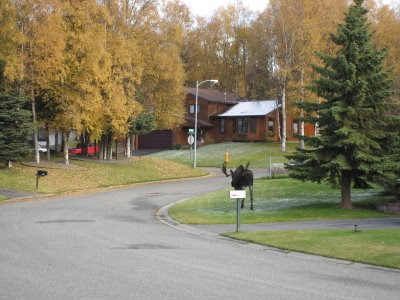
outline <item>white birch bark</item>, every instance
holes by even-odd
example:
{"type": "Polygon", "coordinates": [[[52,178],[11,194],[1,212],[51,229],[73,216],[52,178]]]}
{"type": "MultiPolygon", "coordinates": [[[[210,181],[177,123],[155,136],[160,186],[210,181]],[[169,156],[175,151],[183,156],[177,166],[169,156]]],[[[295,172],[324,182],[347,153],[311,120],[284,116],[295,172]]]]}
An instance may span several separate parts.
{"type": "Polygon", "coordinates": [[[131,157],[131,139],[130,135],[127,135],[126,138],[126,157],[129,158],[131,157]]]}
{"type": "Polygon", "coordinates": [[[64,164],[69,165],[69,159],[68,146],[69,132],[64,132],[62,133],[63,143],[63,158],[64,156],[63,162],[64,164]]]}
{"type": "Polygon", "coordinates": [[[287,117],[286,116],[286,83],[284,79],[282,86],[282,98],[281,102],[282,108],[282,129],[281,148],[281,152],[286,152],[286,129],[287,131],[286,121],[287,117]]]}

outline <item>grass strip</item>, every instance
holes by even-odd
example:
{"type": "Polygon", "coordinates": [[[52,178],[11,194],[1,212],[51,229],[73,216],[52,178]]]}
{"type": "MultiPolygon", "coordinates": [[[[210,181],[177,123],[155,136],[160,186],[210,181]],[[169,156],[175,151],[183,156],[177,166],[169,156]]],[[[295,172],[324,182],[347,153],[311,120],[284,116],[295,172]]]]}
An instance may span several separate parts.
{"type": "Polygon", "coordinates": [[[9,199],[9,197],[2,195],[0,195],[0,201],[3,201],[9,199]]]}
{"type": "MultiPolygon", "coordinates": [[[[75,161],[71,163],[84,167],[84,170],[64,169],[48,169],[48,176],[39,178],[39,193],[55,193],[100,187],[116,186],[144,182],[150,182],[171,179],[194,177],[205,175],[208,173],[198,169],[193,169],[187,166],[168,161],[164,161],[154,158],[147,158],[138,158],[134,162],[123,164],[99,163],[95,162],[75,161]]],[[[37,168],[15,164],[11,169],[6,168],[0,169],[0,187],[10,189],[31,192],[36,192],[36,172],[37,168]]]]}
{"type": "Polygon", "coordinates": [[[226,236],[237,239],[287,250],[307,253],[346,260],[356,262],[376,265],[394,268],[400,268],[400,229],[397,228],[393,229],[378,229],[364,230],[355,232],[351,230],[312,230],[290,231],[273,231],[251,232],[227,233],[226,236]]]}
{"type": "MultiPolygon", "coordinates": [[[[241,164],[245,165],[247,162],[251,162],[251,167],[263,167],[265,168],[269,166],[269,157],[273,155],[273,163],[277,163],[286,162],[287,160],[280,150],[280,143],[251,143],[229,142],[228,143],[210,144],[197,149],[197,165],[203,167],[220,167],[224,160],[224,153],[228,152],[230,159],[228,166],[235,167],[241,164]]],[[[189,166],[190,155],[190,151],[185,149],[180,150],[166,150],[152,154],[150,156],[185,164],[189,166]]],[[[298,143],[287,143],[287,154],[294,151],[299,145],[298,143]]]]}
{"type": "MultiPolygon", "coordinates": [[[[339,208],[340,200],[340,191],[336,189],[331,189],[329,185],[306,182],[305,183],[289,178],[270,180],[266,179],[256,180],[254,188],[254,203],[255,211],[249,210],[249,198],[245,202],[245,208],[241,210],[241,222],[246,223],[281,222],[306,221],[316,220],[339,219],[392,217],[393,215],[375,211],[375,203],[388,201],[389,197],[385,196],[380,189],[362,190],[353,190],[352,195],[354,206],[353,210],[346,210],[339,208]]],[[[235,224],[236,202],[230,199],[228,193],[229,189],[227,189],[205,194],[177,204],[170,208],[169,213],[173,218],[188,224],[235,224]]]]}

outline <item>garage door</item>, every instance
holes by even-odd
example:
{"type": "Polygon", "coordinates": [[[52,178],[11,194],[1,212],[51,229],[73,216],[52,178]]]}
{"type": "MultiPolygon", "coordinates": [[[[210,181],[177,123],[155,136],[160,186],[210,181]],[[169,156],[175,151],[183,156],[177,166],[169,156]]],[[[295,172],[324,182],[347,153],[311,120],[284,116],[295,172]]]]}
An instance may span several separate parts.
{"type": "Polygon", "coordinates": [[[170,130],[164,130],[160,131],[154,131],[148,134],[141,136],[139,136],[139,149],[170,149],[172,145],[172,131],[170,130]]]}

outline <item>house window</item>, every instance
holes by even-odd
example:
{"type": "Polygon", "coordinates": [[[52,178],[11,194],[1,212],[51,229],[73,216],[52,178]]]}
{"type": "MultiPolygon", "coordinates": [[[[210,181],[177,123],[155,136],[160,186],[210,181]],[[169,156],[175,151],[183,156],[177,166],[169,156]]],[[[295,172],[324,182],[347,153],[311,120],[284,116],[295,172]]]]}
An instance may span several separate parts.
{"type": "Polygon", "coordinates": [[[241,134],[247,134],[248,128],[248,119],[246,118],[237,118],[236,121],[236,133],[241,134]]]}
{"type": "MultiPolygon", "coordinates": [[[[195,112],[195,105],[190,105],[189,112],[192,114],[196,113],[195,112]]],[[[200,112],[200,105],[197,105],[197,114],[201,113],[200,112]]]]}
{"type": "Polygon", "coordinates": [[[255,118],[251,118],[250,121],[250,132],[252,133],[256,133],[257,125],[257,119],[255,118]]]}
{"type": "Polygon", "coordinates": [[[38,133],[38,141],[45,141],[47,140],[47,136],[46,129],[44,128],[39,128],[38,133]]]}
{"type": "Polygon", "coordinates": [[[268,118],[268,134],[271,136],[275,135],[274,134],[274,119],[272,118],[268,118]]]}
{"type": "Polygon", "coordinates": [[[298,120],[293,120],[293,137],[297,137],[299,133],[299,124],[298,120]]]}
{"type": "Polygon", "coordinates": [[[220,121],[220,133],[223,134],[225,133],[225,119],[221,118],[220,121]]]}

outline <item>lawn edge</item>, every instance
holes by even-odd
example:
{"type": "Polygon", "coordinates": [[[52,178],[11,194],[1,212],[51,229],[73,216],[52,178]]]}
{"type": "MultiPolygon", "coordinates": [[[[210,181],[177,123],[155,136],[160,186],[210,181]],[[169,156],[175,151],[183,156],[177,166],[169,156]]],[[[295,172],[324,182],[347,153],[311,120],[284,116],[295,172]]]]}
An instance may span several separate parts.
{"type": "Polygon", "coordinates": [[[0,206],[4,205],[31,201],[48,200],[56,197],[73,196],[82,196],[89,195],[101,192],[112,190],[126,189],[132,187],[145,185],[156,184],[160,184],[168,182],[183,181],[196,180],[194,179],[212,177],[216,176],[215,172],[209,170],[205,170],[208,174],[191,177],[187,177],[168,179],[164,179],[152,181],[138,182],[133,183],[129,184],[116,185],[103,187],[97,187],[85,189],[81,189],[73,191],[66,191],[58,193],[40,194],[32,195],[21,197],[7,199],[0,201],[0,206]]]}
{"type": "MultiPolygon", "coordinates": [[[[227,232],[221,234],[222,236],[235,240],[243,242],[246,242],[250,244],[256,244],[256,245],[279,249],[280,250],[285,253],[290,253],[290,252],[322,257],[323,257],[336,260],[348,262],[351,264],[357,264],[377,267],[378,268],[382,268],[386,270],[394,271],[398,271],[400,275],[400,266],[399,268],[382,265],[363,261],[359,261],[350,259],[339,258],[334,256],[325,255],[311,252],[303,251],[290,248],[276,246],[260,243],[246,239],[242,239],[235,237],[227,236],[227,234],[233,233],[235,232],[227,232]]],[[[265,231],[260,231],[263,232],[265,231]]]]}
{"type": "Polygon", "coordinates": [[[342,265],[354,267],[362,269],[369,269],[373,268],[379,270],[389,272],[395,272],[400,274],[400,269],[371,264],[368,263],[356,262],[339,258],[332,257],[292,250],[287,250],[273,246],[270,246],[245,240],[226,236],[223,234],[219,234],[196,228],[184,223],[181,223],[170,216],[168,212],[169,208],[176,204],[189,200],[190,198],[186,198],[181,200],[168,204],[158,209],[154,214],[156,219],[163,224],[181,231],[192,234],[199,237],[223,242],[259,251],[266,251],[272,253],[277,253],[314,261],[316,260],[327,263],[332,263],[338,265],[342,265]]]}

